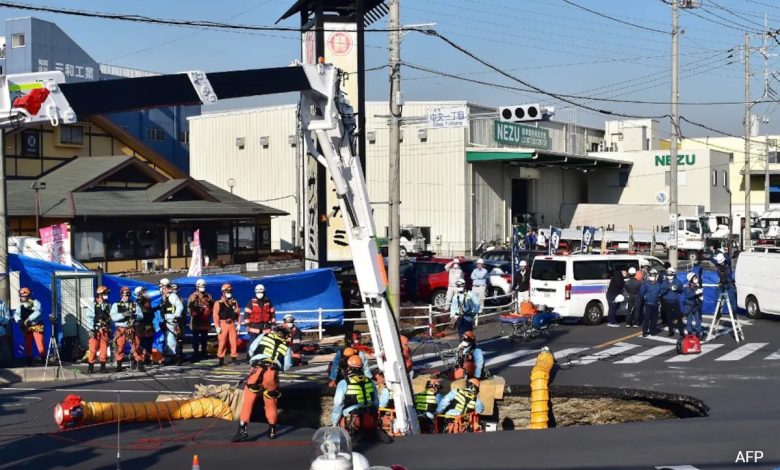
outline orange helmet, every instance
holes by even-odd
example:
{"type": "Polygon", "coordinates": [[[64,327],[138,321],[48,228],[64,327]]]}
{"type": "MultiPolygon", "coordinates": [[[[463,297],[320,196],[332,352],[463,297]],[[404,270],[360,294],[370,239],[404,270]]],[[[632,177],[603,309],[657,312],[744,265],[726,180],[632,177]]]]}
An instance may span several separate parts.
{"type": "Polygon", "coordinates": [[[469,330],[464,333],[462,337],[462,340],[466,341],[475,342],[476,340],[475,333],[474,335],[473,331],[469,330]]]}
{"type": "Polygon", "coordinates": [[[28,296],[28,298],[31,294],[31,293],[30,289],[26,287],[22,287],[19,291],[19,296],[21,297],[28,296]]]}
{"type": "Polygon", "coordinates": [[[359,355],[354,355],[348,358],[347,364],[349,368],[362,369],[363,366],[363,362],[359,355]]]}
{"type": "Polygon", "coordinates": [[[96,293],[99,295],[103,294],[107,294],[109,293],[109,289],[105,286],[100,286],[96,289],[96,293]]]}
{"type": "Polygon", "coordinates": [[[470,389],[475,392],[475,393],[479,391],[480,385],[480,380],[476,378],[472,378],[470,379],[469,379],[467,384],[467,388],[470,389]]]}
{"type": "Polygon", "coordinates": [[[221,291],[224,292],[232,292],[232,288],[231,284],[227,283],[221,286],[221,291]]]}
{"type": "Polygon", "coordinates": [[[356,351],[352,348],[348,347],[346,349],[345,347],[342,353],[343,357],[348,358],[352,357],[356,355],[356,351]]]}
{"type": "Polygon", "coordinates": [[[130,295],[131,291],[130,287],[124,286],[120,289],[120,295],[124,295],[125,294],[130,295]]]}

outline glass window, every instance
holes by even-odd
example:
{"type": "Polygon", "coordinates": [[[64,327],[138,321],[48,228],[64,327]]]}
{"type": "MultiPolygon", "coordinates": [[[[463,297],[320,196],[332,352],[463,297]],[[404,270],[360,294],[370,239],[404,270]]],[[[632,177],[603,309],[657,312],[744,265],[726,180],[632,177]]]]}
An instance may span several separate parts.
{"type": "Polygon", "coordinates": [[[220,229],[216,231],[217,235],[217,254],[221,255],[224,254],[231,254],[230,233],[230,229],[220,229]]]}
{"type": "Polygon", "coordinates": [[[259,248],[262,250],[271,250],[271,227],[266,225],[258,226],[259,237],[260,243],[259,248]]]}
{"type": "Polygon", "coordinates": [[[74,125],[62,125],[59,129],[60,145],[84,145],[84,128],[80,126],[74,125]]]}
{"type": "Polygon", "coordinates": [[[602,280],[609,279],[609,268],[607,260],[595,260],[593,261],[576,261],[573,263],[574,279],[577,280],[602,280]]]}
{"type": "Polygon", "coordinates": [[[138,258],[144,259],[159,258],[163,256],[164,250],[164,233],[162,229],[156,228],[150,228],[146,229],[140,229],[137,233],[138,258]]]}
{"type": "Polygon", "coordinates": [[[724,170],[723,173],[723,187],[728,187],[728,172],[724,170]]]}
{"type": "Polygon", "coordinates": [[[561,281],[566,279],[566,261],[548,260],[535,260],[532,269],[531,278],[535,280],[550,281],[561,281]]]}
{"type": "Polygon", "coordinates": [[[698,220],[686,220],[685,230],[689,232],[695,233],[699,233],[701,232],[698,220]]]}
{"type": "Polygon", "coordinates": [[[190,244],[192,243],[193,239],[193,233],[186,231],[178,231],[178,239],[179,241],[177,249],[177,256],[181,257],[190,256],[191,254],[190,244]]]}
{"type": "Polygon", "coordinates": [[[74,232],[74,256],[77,260],[86,261],[100,259],[105,259],[105,254],[103,236],[103,232],[74,232]]]}
{"type": "Polygon", "coordinates": [[[190,132],[188,131],[181,131],[183,132],[179,132],[179,139],[178,139],[180,143],[188,144],[190,139],[190,132]]]}
{"type": "Polygon", "coordinates": [[[12,48],[18,48],[25,47],[26,43],[25,36],[23,33],[16,33],[12,35],[12,48]]]}
{"type": "Polygon", "coordinates": [[[659,272],[664,271],[666,268],[663,263],[662,263],[658,260],[654,258],[650,258],[652,259],[648,259],[650,266],[651,269],[654,269],[659,272]]]}
{"type": "Polygon", "coordinates": [[[256,228],[253,226],[238,226],[234,228],[234,238],[237,251],[238,250],[255,250],[256,244],[256,228]]]}
{"type": "Polygon", "coordinates": [[[162,129],[156,128],[147,128],[147,141],[160,142],[164,141],[164,133],[162,129]]]}
{"type": "Polygon", "coordinates": [[[717,170],[713,170],[712,173],[712,185],[713,187],[717,186],[717,170]]]}
{"type": "Polygon", "coordinates": [[[618,174],[618,186],[622,188],[628,187],[627,186],[627,185],[629,177],[629,171],[627,170],[620,170],[618,174]]]}
{"type": "Polygon", "coordinates": [[[106,232],[106,259],[111,260],[118,260],[135,259],[135,231],[131,230],[125,230],[123,231],[114,231],[106,232]]]}
{"type": "Polygon", "coordinates": [[[639,270],[639,264],[638,260],[610,260],[610,267],[613,273],[622,270],[627,270],[632,267],[639,270]]]}

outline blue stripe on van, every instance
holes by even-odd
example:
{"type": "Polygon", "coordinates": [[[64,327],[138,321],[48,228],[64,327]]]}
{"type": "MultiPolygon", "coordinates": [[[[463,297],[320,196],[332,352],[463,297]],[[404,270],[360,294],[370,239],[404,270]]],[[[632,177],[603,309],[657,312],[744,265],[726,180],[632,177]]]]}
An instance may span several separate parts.
{"type": "Polygon", "coordinates": [[[607,285],[586,285],[584,286],[573,286],[571,291],[572,295],[587,294],[598,294],[605,293],[607,289],[607,285]]]}

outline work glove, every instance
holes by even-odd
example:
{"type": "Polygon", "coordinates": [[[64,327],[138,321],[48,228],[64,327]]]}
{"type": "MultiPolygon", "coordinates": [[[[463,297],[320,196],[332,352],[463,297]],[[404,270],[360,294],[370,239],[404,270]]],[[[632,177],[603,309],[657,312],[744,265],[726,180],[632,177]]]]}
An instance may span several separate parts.
{"type": "Polygon", "coordinates": [[[26,327],[30,326],[30,320],[28,319],[26,319],[23,323],[25,327],[26,327]]]}
{"type": "Polygon", "coordinates": [[[697,296],[702,296],[703,294],[703,290],[704,289],[700,288],[695,291],[695,292],[697,296]]]}
{"type": "Polygon", "coordinates": [[[336,386],[337,385],[335,380],[331,380],[330,382],[329,380],[328,387],[331,388],[335,388],[336,386]]]}
{"type": "Polygon", "coordinates": [[[222,330],[222,329],[223,328],[219,327],[214,328],[216,329],[217,334],[221,334],[222,330]]]}
{"type": "Polygon", "coordinates": [[[675,285],[674,284],[671,288],[671,290],[676,292],[677,290],[677,286],[675,285]]]}

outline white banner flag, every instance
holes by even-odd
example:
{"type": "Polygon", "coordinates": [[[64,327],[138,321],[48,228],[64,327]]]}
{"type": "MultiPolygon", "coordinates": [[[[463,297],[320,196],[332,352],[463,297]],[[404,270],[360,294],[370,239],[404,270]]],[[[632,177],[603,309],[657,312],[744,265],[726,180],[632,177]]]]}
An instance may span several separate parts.
{"type": "Polygon", "coordinates": [[[203,263],[201,246],[199,236],[199,230],[196,230],[193,235],[193,240],[191,243],[191,248],[192,254],[191,263],[188,272],[188,277],[197,277],[202,275],[202,267],[203,263]]]}

